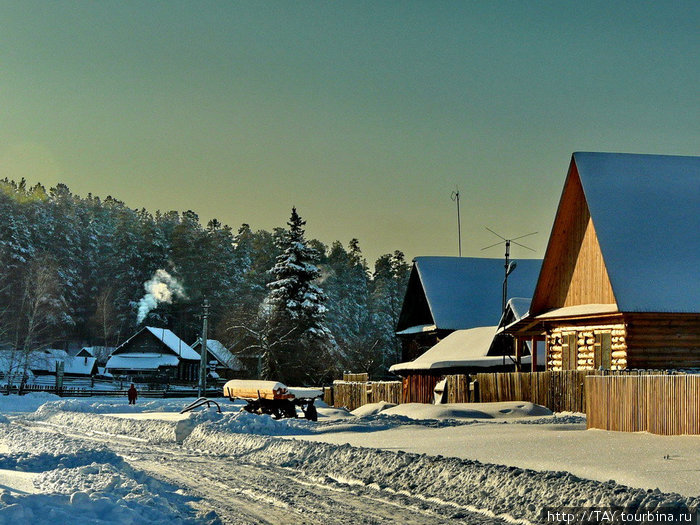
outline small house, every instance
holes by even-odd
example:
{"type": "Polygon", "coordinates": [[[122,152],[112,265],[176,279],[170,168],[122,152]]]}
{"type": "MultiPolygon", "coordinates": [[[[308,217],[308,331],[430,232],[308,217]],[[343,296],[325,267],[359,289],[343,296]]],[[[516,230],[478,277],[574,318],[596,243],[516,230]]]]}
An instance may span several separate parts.
{"type": "Polygon", "coordinates": [[[508,326],[507,331],[522,341],[544,336],[547,342],[546,365],[548,370],[700,368],[700,275],[696,261],[700,253],[700,157],[602,153],[573,153],[539,276],[528,314],[508,326]]]}
{"type": "MultiPolygon", "coordinates": [[[[502,293],[505,270],[503,259],[429,256],[415,258],[413,264],[396,331],[402,343],[402,362],[412,361],[454,331],[495,325],[502,316],[502,293]]],[[[540,260],[517,260],[518,266],[508,278],[508,295],[531,297],[541,264],[540,260]]]]}
{"type": "Polygon", "coordinates": [[[198,378],[200,359],[200,355],[171,331],[165,328],[145,327],[114,349],[106,365],[106,372],[114,376],[128,376],[135,380],[162,382],[176,381],[187,382],[196,382],[198,378]]]}
{"type": "MultiPolygon", "coordinates": [[[[207,339],[207,351],[208,349],[207,361],[209,370],[208,375],[214,379],[230,379],[234,377],[236,373],[241,371],[243,367],[239,359],[228,350],[223,344],[216,340],[211,339],[207,339]]],[[[201,355],[202,342],[200,337],[191,346],[195,351],[201,355]]]]}

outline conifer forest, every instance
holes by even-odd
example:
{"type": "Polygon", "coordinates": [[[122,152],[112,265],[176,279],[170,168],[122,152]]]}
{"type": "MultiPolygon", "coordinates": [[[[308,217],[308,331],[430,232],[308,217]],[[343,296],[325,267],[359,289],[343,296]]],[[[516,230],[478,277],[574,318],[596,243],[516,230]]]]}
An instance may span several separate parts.
{"type": "Polygon", "coordinates": [[[401,251],[380,256],[371,268],[363,256],[358,239],[327,244],[306,237],[302,210],[292,209],[289,217],[280,217],[281,226],[270,231],[253,229],[245,223],[236,230],[214,219],[203,225],[195,212],[137,210],[112,197],[76,196],[63,183],[52,188],[4,179],[0,185],[0,347],[28,352],[43,348],[66,348],[70,345],[116,347],[143,326],[168,327],[188,344],[194,342],[202,330],[202,305],[205,298],[209,301],[209,339],[217,339],[241,359],[249,377],[264,377],[296,384],[312,384],[330,380],[345,369],[381,376],[400,358],[400,348],[394,335],[410,268],[401,251]]]}

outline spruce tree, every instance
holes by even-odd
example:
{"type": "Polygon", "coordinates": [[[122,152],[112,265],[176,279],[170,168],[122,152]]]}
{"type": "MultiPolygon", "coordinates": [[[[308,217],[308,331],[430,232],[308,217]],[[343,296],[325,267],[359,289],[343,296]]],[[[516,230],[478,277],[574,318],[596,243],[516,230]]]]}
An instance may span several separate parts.
{"type": "Polygon", "coordinates": [[[264,350],[264,376],[291,384],[313,384],[332,377],[331,357],[336,351],[335,340],[325,324],[326,309],[325,304],[326,296],[316,282],[320,272],[316,264],[319,253],[305,240],[305,223],[293,207],[287,230],[280,239],[279,248],[283,251],[270,271],[275,280],[268,285],[269,291],[265,304],[268,319],[267,346],[264,350]]]}

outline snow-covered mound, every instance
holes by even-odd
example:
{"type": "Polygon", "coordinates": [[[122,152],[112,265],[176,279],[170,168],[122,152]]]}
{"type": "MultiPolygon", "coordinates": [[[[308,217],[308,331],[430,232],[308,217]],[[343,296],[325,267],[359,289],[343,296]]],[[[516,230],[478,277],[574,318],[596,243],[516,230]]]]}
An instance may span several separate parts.
{"type": "Polygon", "coordinates": [[[366,416],[375,415],[388,409],[398,405],[390,403],[384,401],[380,401],[375,403],[369,403],[361,406],[351,412],[354,415],[360,417],[366,416]]]}
{"type": "Polygon", "coordinates": [[[530,416],[538,416],[553,415],[549,409],[529,402],[502,402],[498,403],[479,403],[441,404],[437,405],[412,403],[396,405],[381,412],[386,415],[398,415],[414,419],[435,419],[439,420],[450,419],[492,419],[515,418],[530,416]]]}

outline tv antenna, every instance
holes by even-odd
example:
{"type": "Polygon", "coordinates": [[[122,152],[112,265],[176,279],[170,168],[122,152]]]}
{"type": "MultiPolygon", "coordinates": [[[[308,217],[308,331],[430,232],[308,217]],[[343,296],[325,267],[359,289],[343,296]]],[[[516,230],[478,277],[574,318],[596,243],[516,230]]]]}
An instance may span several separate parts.
{"type": "Polygon", "coordinates": [[[457,207],[457,212],[458,234],[458,247],[459,251],[458,252],[460,257],[462,256],[461,241],[461,228],[460,205],[460,192],[457,186],[451,195],[451,200],[456,201],[457,207]]]}
{"type": "Polygon", "coordinates": [[[508,239],[487,227],[486,230],[503,240],[483,248],[482,251],[489,249],[502,244],[505,244],[505,262],[504,266],[505,270],[505,274],[503,283],[502,298],[502,313],[505,313],[507,298],[507,283],[508,277],[515,269],[517,265],[516,261],[510,262],[510,247],[511,243],[534,252],[536,250],[515,241],[538,233],[539,232],[532,232],[512,239],[508,239]]]}

